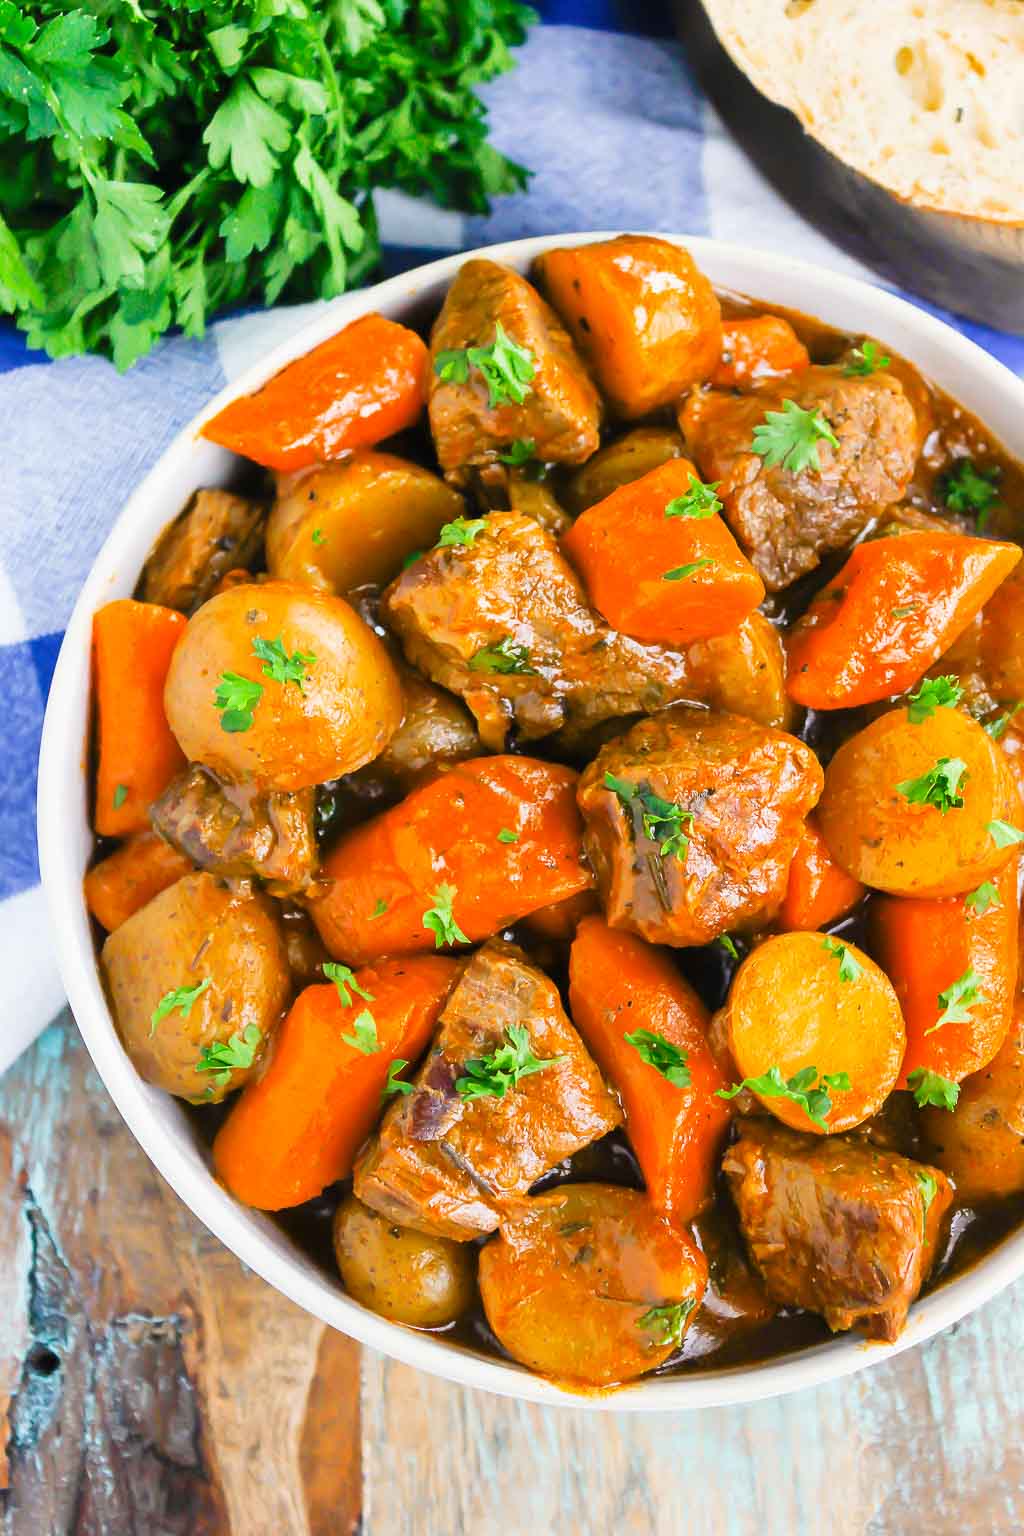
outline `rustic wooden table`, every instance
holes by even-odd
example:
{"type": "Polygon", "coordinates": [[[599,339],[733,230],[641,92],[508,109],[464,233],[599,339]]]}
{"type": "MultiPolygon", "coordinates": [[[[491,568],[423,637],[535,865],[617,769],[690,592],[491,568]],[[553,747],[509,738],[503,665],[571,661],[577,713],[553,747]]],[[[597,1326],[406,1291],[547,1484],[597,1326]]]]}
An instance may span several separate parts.
{"type": "Polygon", "coordinates": [[[939,1339],[852,1380],[758,1406],[671,1417],[538,1409],[447,1385],[365,1350],[304,1315],[245,1269],[195,1221],[138,1150],[100,1084],[69,1018],[65,1016],[0,1082],[0,1526],[5,1536],[401,1536],[617,1536],[628,1531],[650,1536],[796,1536],[823,1531],[850,1536],[1007,1536],[1024,1528],[1024,1395],[1019,1350],[1024,1331],[1024,1283],[939,1339]]]}

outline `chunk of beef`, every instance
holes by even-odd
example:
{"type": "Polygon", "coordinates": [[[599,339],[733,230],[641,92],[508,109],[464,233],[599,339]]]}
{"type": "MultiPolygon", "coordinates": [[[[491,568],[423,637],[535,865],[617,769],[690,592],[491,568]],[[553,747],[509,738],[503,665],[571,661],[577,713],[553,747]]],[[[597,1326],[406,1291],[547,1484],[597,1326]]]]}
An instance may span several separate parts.
{"type": "Polygon", "coordinates": [[[414,1090],[389,1107],[377,1135],[365,1148],[355,1169],[354,1188],[357,1198],[402,1225],[464,1241],[492,1231],[520,1206],[530,1187],[556,1164],[622,1123],[620,1109],[563,1010],[556,987],[513,946],[492,940],[471,959],[444,1008],[435,1045],[416,1078],[414,1090]],[[503,1096],[461,1097],[456,1086],[468,1063],[508,1046],[519,1029],[535,1058],[551,1064],[522,1077],[503,1096]]]}
{"type": "Polygon", "coordinates": [[[681,946],[704,945],[727,931],[760,927],[773,917],[786,891],[789,868],[806,814],[819,799],[824,774],[811,749],[786,733],[739,716],[679,707],[638,722],[627,734],[607,744],[579,779],[578,801],[585,822],[584,849],[595,871],[608,924],[634,932],[652,942],[681,946]]]}
{"type": "Polygon", "coordinates": [[[705,480],[716,481],[729,525],[770,591],[781,589],[818,565],[823,553],[848,545],[879,512],[902,498],[913,474],[919,443],[917,418],[900,382],[888,373],[848,378],[835,368],[813,367],[783,387],[746,396],[714,392],[692,394],[680,412],[680,424],[705,480]],[[792,399],[805,410],[822,412],[840,442],[836,450],[824,439],[817,442],[820,473],[809,467],[795,474],[779,465],[769,467],[753,449],[753,432],[770,410],[781,410],[784,399],[792,399]]]}
{"type": "Polygon", "coordinates": [[[632,640],[613,631],[587,606],[581,586],[561,554],[555,539],[528,516],[512,511],[491,513],[471,544],[433,549],[405,570],[385,593],[383,616],[401,638],[408,660],[444,687],[461,696],[474,714],[485,746],[500,752],[512,724],[523,742],[545,736],[570,723],[579,730],[607,719],[654,710],[691,695],[686,658],[668,648],[632,640]]]}
{"type": "Polygon", "coordinates": [[[191,613],[210,597],[229,571],[252,564],[261,549],[266,509],[255,502],[219,489],[200,489],[184,512],[164,531],[144,567],[141,582],[142,600],[191,613]]]}
{"type": "Polygon", "coordinates": [[[315,789],[287,792],[257,793],[249,786],[225,784],[200,765],[194,763],[177,776],[149,810],[153,829],[200,868],[226,878],[260,877],[274,894],[282,895],[305,890],[317,876],[318,860],[314,830],[315,789]]]}
{"type": "Polygon", "coordinates": [[[870,1338],[893,1341],[903,1329],[911,1302],[916,1298],[935,1258],[937,1237],[954,1193],[943,1172],[848,1136],[815,1137],[792,1131],[765,1119],[742,1121],[739,1139],[728,1149],[722,1162],[751,1257],[774,1301],[821,1313],[834,1332],[857,1326],[870,1338]]]}
{"type": "Polygon", "coordinates": [[[462,265],[432,329],[429,416],[439,462],[449,479],[463,484],[468,466],[492,463],[517,439],[532,441],[537,459],[582,464],[599,446],[600,398],[569,336],[555,314],[530,283],[512,269],[488,260],[476,259],[462,265]],[[535,369],[522,404],[512,400],[491,406],[489,385],[479,369],[471,366],[467,377],[440,378],[435,368],[440,353],[492,345],[498,323],[512,342],[531,352],[535,369]]]}
{"type": "Polygon", "coordinates": [[[349,788],[370,799],[386,798],[409,791],[431,770],[439,765],[481,755],[481,742],[471,718],[460,701],[396,660],[402,688],[404,715],[402,724],[379,756],[345,781],[349,788]]]}

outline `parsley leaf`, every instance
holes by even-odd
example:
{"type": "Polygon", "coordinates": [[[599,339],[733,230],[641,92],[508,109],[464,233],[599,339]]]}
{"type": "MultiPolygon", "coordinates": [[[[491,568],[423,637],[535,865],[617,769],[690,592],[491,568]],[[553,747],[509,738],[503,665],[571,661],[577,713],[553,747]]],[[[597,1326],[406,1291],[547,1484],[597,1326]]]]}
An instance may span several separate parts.
{"type": "Polygon", "coordinates": [[[196,1072],[209,1072],[214,1074],[214,1084],[218,1087],[225,1087],[230,1081],[232,1070],[250,1068],[263,1035],[256,1024],[248,1024],[241,1034],[234,1032],[227,1043],[218,1041],[203,1047],[195,1067],[196,1072]]]}
{"type": "Polygon", "coordinates": [[[818,1076],[818,1068],[811,1066],[802,1069],[787,1081],[783,1080],[779,1066],[772,1066],[763,1075],[745,1079],[727,1089],[716,1090],[717,1096],[730,1100],[746,1089],[764,1098],[786,1098],[799,1105],[813,1122],[823,1130],[827,1130],[826,1117],[834,1106],[828,1090],[843,1092],[850,1089],[850,1079],[846,1072],[822,1075],[818,1087],[813,1086],[818,1076]]]}
{"type": "Polygon", "coordinates": [[[1003,820],[994,820],[987,824],[987,830],[995,843],[1000,849],[1024,842],[1024,832],[1003,820]]]}
{"type": "Polygon", "coordinates": [[[861,346],[852,349],[847,363],[843,371],[845,376],[868,376],[889,366],[891,361],[890,357],[881,353],[877,343],[871,340],[865,340],[861,346]]]}
{"type": "Polygon", "coordinates": [[[661,1034],[642,1028],[623,1036],[624,1040],[635,1049],[642,1060],[653,1068],[672,1085],[678,1088],[685,1088],[691,1085],[691,1074],[687,1064],[687,1053],[667,1040],[661,1034]]]}
{"type": "Polygon", "coordinates": [[[388,909],[388,904],[382,898],[378,898],[375,904],[373,912],[371,913],[370,920],[376,920],[385,914],[388,909]]]}
{"type": "Polygon", "coordinates": [[[514,844],[518,842],[518,833],[506,828],[501,828],[497,835],[497,839],[500,843],[507,844],[514,844]]]}
{"type": "Polygon", "coordinates": [[[504,1097],[509,1088],[515,1088],[521,1079],[567,1059],[564,1055],[539,1060],[533,1053],[527,1029],[521,1025],[509,1025],[505,1032],[507,1041],[483,1057],[468,1059],[465,1063],[465,1073],[456,1079],[455,1088],[461,1099],[470,1100],[485,1097],[504,1097]]]}
{"type": "Polygon", "coordinates": [[[468,381],[471,369],[475,368],[483,377],[488,387],[490,409],[508,403],[523,403],[531,391],[530,385],[536,370],[536,363],[532,352],[507,335],[499,320],[495,325],[495,338],[489,345],[457,350],[444,350],[438,353],[434,366],[435,373],[445,382],[464,383],[468,381]]]}
{"type": "Polygon", "coordinates": [[[127,799],[128,791],[127,787],[122,783],[118,783],[115,787],[112,796],[112,806],[114,810],[120,809],[127,799]]]}
{"type": "Polygon", "coordinates": [[[653,1335],[652,1344],[658,1346],[666,1346],[670,1344],[677,1348],[681,1347],[687,1320],[696,1307],[695,1299],[687,1299],[679,1303],[650,1308],[637,1321],[637,1326],[651,1331],[653,1335]]]}
{"type": "Polygon", "coordinates": [[[369,1009],[363,1009],[356,1017],[353,1024],[353,1033],[341,1035],[342,1041],[365,1055],[377,1053],[380,1048],[375,1018],[369,1009]]]}
{"type": "Polygon", "coordinates": [[[252,639],[252,648],[255,654],[263,663],[262,672],[272,680],[284,685],[293,683],[303,692],[303,684],[307,671],[316,661],[316,655],[296,650],[290,657],[285,648],[281,637],[269,642],[258,636],[252,639]]]}
{"type": "Polygon", "coordinates": [[[516,439],[510,444],[508,452],[499,456],[499,461],[511,467],[522,467],[535,456],[536,446],[534,439],[516,439]]]}
{"type": "Polygon", "coordinates": [[[666,581],[673,581],[684,580],[692,576],[703,568],[715,566],[716,562],[710,557],[702,557],[695,561],[687,563],[664,573],[662,579],[666,581]]]}
{"type": "Polygon", "coordinates": [[[782,411],[767,411],[763,422],[754,428],[751,451],[762,457],[766,468],[775,465],[796,474],[808,469],[820,474],[819,441],[826,440],[838,451],[839,441],[832,427],[820,409],[804,410],[792,398],[782,401],[782,411]]]}
{"type": "Polygon", "coordinates": [[[922,1236],[926,1236],[928,1213],[938,1191],[938,1185],[934,1175],[924,1170],[916,1170],[916,1179],[919,1186],[922,1208],[921,1228],[922,1236]]]}
{"type": "Polygon", "coordinates": [[[938,993],[938,1002],[943,1011],[934,1024],[924,1031],[927,1036],[948,1023],[967,1023],[972,1022],[971,1007],[987,999],[980,989],[980,979],[972,967],[968,966],[966,970],[946,989],[938,993]]]}
{"type": "Polygon", "coordinates": [[[476,652],[469,662],[470,670],[489,672],[504,675],[536,675],[536,669],[530,665],[530,652],[528,647],[514,642],[511,636],[506,636],[493,647],[486,647],[476,652]]]}
{"type": "Polygon", "coordinates": [[[387,1077],[381,1096],[383,1101],[394,1095],[408,1095],[414,1091],[414,1084],[400,1078],[398,1074],[409,1065],[408,1059],[394,1058],[389,1065],[387,1077]]]}
{"type": "Polygon", "coordinates": [[[733,959],[738,961],[740,957],[738,949],[732,937],[728,933],[718,936],[716,942],[720,944],[729,956],[733,959]]]}
{"type": "Polygon", "coordinates": [[[605,787],[613,791],[623,804],[633,812],[634,806],[640,810],[643,835],[659,845],[659,854],[663,857],[676,856],[684,861],[689,844],[689,839],[684,829],[684,824],[691,825],[695,818],[694,813],[657,795],[648,788],[637,786],[606,771],[604,778],[605,787]]]}
{"type": "Polygon", "coordinates": [[[919,724],[930,718],[934,714],[937,707],[954,707],[960,702],[963,690],[955,676],[942,676],[923,681],[916,692],[909,695],[907,710],[910,723],[919,724]]]}
{"type": "Polygon", "coordinates": [[[983,730],[994,740],[1001,740],[1011,720],[1024,705],[1024,701],[1016,701],[1009,710],[1004,712],[993,720],[984,725],[983,730]]]}
{"type": "Polygon", "coordinates": [[[354,992],[365,1001],[370,1002],[374,1001],[374,995],[365,990],[357,981],[351,968],[342,963],[327,961],[321,966],[324,976],[335,984],[341,1004],[346,1008],[352,1006],[354,992]]]}
{"type": "Polygon", "coordinates": [[[459,926],[454,917],[453,902],[457,892],[455,887],[449,884],[440,884],[430,897],[434,905],[423,913],[422,922],[424,928],[435,935],[435,948],[439,949],[447,945],[471,942],[459,926]]]}
{"type": "Polygon", "coordinates": [[[983,916],[990,908],[1000,906],[1001,902],[996,884],[986,880],[964,898],[965,906],[970,907],[978,917],[983,916]]]}
{"type": "Polygon", "coordinates": [[[323,546],[326,542],[326,537],[321,528],[313,528],[311,535],[312,543],[316,546],[323,546]]]}
{"type": "Polygon", "coordinates": [[[890,609],[891,616],[895,618],[901,619],[909,616],[918,610],[920,606],[919,601],[914,601],[906,605],[894,607],[890,609]]]}
{"type": "Polygon", "coordinates": [[[253,712],[261,700],[264,690],[262,684],[233,672],[223,672],[214,694],[215,706],[222,711],[220,723],[224,731],[234,733],[247,731],[253,725],[253,712]]]}
{"type": "Polygon", "coordinates": [[[951,809],[963,807],[962,785],[966,782],[966,763],[958,758],[940,758],[933,767],[918,779],[902,781],[896,785],[896,792],[910,803],[932,806],[944,814],[951,809]]]}
{"type": "Polygon", "coordinates": [[[913,1090],[915,1101],[920,1108],[931,1105],[951,1111],[955,1109],[960,1093],[959,1085],[925,1068],[916,1068],[907,1075],[907,1086],[913,1090]]]}
{"type": "Polygon", "coordinates": [[[436,547],[471,546],[476,538],[486,527],[486,520],[482,518],[469,520],[461,515],[441,527],[436,547]]]}
{"type": "Polygon", "coordinates": [[[167,992],[160,1000],[150,1019],[150,1036],[154,1035],[160,1022],[173,1011],[179,1011],[183,1018],[188,1018],[194,1003],[211,985],[211,978],[205,978],[192,987],[180,987],[167,992]]]}
{"type": "Polygon", "coordinates": [[[826,951],[839,959],[839,976],[841,982],[848,982],[857,980],[863,973],[863,968],[850,952],[846,945],[830,937],[826,937],[823,941],[823,947],[826,951]]]}
{"type": "Polygon", "coordinates": [[[670,519],[675,517],[705,519],[722,510],[722,503],[715,493],[721,482],[704,483],[691,473],[689,489],[681,495],[669,501],[665,508],[665,516],[670,519]]]}
{"type": "Polygon", "coordinates": [[[940,493],[949,509],[959,513],[973,513],[979,518],[979,526],[983,527],[993,506],[1000,500],[996,484],[1002,474],[1000,468],[978,469],[971,458],[966,457],[958,460],[940,482],[940,493]]]}

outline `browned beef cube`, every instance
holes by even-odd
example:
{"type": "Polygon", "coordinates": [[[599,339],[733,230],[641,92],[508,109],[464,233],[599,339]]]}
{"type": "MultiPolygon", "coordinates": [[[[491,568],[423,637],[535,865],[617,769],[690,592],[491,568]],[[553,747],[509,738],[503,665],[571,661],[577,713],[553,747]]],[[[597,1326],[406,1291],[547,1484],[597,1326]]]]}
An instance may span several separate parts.
{"type": "Polygon", "coordinates": [[[249,566],[260,550],[266,513],[262,505],[219,489],[198,490],[185,512],[167,527],[144,566],[141,584],[142,599],[190,613],[210,597],[220,581],[231,569],[249,566]]]}
{"type": "Polygon", "coordinates": [[[655,942],[677,946],[702,945],[730,930],[755,928],[772,919],[785,893],[790,865],[806,814],[820,798],[824,775],[812,751],[787,733],[735,715],[678,707],[641,721],[621,737],[605,745],[580,779],[577,798],[585,821],[584,847],[597,878],[607,922],[655,942]]]}
{"type": "Polygon", "coordinates": [[[274,894],[282,895],[305,890],[317,876],[318,860],[313,823],[315,790],[258,794],[246,786],[223,784],[201,765],[193,764],[179,774],[149,810],[153,828],[199,868],[224,877],[260,877],[274,894]]]}
{"type": "Polygon", "coordinates": [[[769,590],[779,590],[818,565],[823,554],[849,544],[877,514],[903,497],[912,476],[919,446],[918,424],[913,407],[898,380],[889,373],[847,378],[836,368],[812,367],[782,388],[743,396],[718,392],[692,393],[680,415],[681,426],[705,480],[716,481],[729,525],[769,590]],[[784,399],[792,399],[804,410],[821,411],[839,440],[838,451],[823,439],[816,442],[820,472],[808,467],[795,474],[781,465],[766,466],[762,457],[753,452],[753,433],[768,411],[781,411],[784,399]]]}
{"type": "Polygon", "coordinates": [[[562,322],[528,281],[510,268],[488,260],[476,259],[464,263],[450,288],[431,334],[430,422],[439,461],[448,478],[463,484],[467,467],[495,461],[516,439],[531,441],[538,460],[583,463],[599,444],[600,398],[562,322]],[[439,354],[489,346],[495,341],[498,323],[513,342],[530,353],[535,367],[522,403],[510,399],[492,406],[489,385],[479,369],[471,366],[467,377],[440,378],[436,370],[439,354]]]}
{"type": "Polygon", "coordinates": [[[387,1112],[378,1133],[365,1148],[355,1169],[354,1188],[357,1197],[399,1224],[465,1241],[494,1230],[502,1219],[516,1210],[535,1181],[559,1162],[621,1124],[620,1109],[563,1010],[556,987],[512,945],[492,940],[471,959],[443,1011],[435,1044],[417,1077],[413,1093],[398,1099],[387,1112]],[[455,1085],[467,1074],[467,1064],[513,1044],[518,1030],[534,1058],[551,1064],[521,1077],[500,1096],[464,1097],[455,1085]]]}
{"type": "Polygon", "coordinates": [[[890,1341],[898,1336],[935,1258],[937,1238],[953,1192],[944,1173],[854,1137],[816,1137],[792,1131],[765,1118],[742,1121],[739,1139],[727,1150],[723,1164],[750,1254],[775,1302],[821,1313],[833,1331],[859,1327],[868,1337],[890,1341]]]}
{"type": "Polygon", "coordinates": [[[401,638],[407,659],[437,682],[463,698],[476,719],[484,745],[499,752],[512,725],[523,742],[548,735],[570,722],[577,726],[655,709],[690,695],[688,667],[682,654],[627,638],[609,629],[586,604],[581,586],[559,550],[556,540],[531,517],[511,511],[491,513],[471,544],[434,549],[410,565],[384,594],[383,617],[401,638]]]}

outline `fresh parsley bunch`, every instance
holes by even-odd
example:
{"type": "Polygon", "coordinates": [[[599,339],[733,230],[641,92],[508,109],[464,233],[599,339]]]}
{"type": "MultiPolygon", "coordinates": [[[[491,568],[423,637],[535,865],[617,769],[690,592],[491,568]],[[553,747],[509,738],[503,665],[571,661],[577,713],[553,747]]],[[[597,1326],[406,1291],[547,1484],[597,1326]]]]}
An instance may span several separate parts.
{"type": "Polygon", "coordinates": [[[523,187],[528,173],[487,143],[486,113],[473,88],[512,67],[510,48],[523,41],[535,12],[515,0],[95,0],[87,10],[0,0],[0,311],[13,315],[31,344],[55,357],[99,350],[127,369],[173,324],[198,337],[214,311],[244,302],[332,297],[368,275],[380,254],[371,195],[375,187],[395,187],[471,211],[486,212],[490,198],[523,187]]]}

